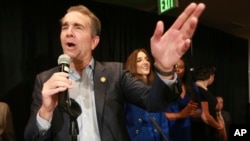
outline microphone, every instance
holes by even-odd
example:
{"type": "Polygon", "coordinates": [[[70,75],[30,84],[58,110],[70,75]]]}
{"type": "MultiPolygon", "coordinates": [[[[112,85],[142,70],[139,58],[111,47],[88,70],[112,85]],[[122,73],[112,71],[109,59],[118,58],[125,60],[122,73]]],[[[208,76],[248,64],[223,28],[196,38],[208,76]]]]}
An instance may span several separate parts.
{"type": "MultiPolygon", "coordinates": [[[[66,90],[64,91],[59,93],[58,99],[58,103],[59,109],[63,110],[64,111],[69,115],[70,119],[70,127],[69,131],[71,136],[72,136],[72,141],[77,141],[77,135],[79,134],[79,130],[77,120],[77,118],[82,112],[80,105],[73,99],[71,98],[69,98],[68,90],[66,90]]],[[[62,72],[69,73],[70,68],[69,67],[71,62],[71,58],[67,54],[63,54],[59,56],[58,61],[59,68],[59,72],[62,72]]]]}
{"type": "MultiPolygon", "coordinates": [[[[62,72],[69,73],[70,68],[69,70],[69,68],[71,61],[70,55],[69,57],[67,54],[63,54],[59,56],[58,61],[58,65],[60,66],[59,68],[59,72],[62,72]]],[[[59,95],[58,99],[59,103],[59,107],[65,110],[65,108],[66,108],[71,105],[71,102],[68,94],[68,90],[67,90],[63,92],[60,92],[59,95]]]]}
{"type": "Polygon", "coordinates": [[[60,65],[60,70],[58,71],[63,72],[69,73],[69,66],[71,62],[71,60],[70,56],[67,55],[67,54],[63,54],[59,56],[58,61],[58,65],[60,65]]]}
{"type": "Polygon", "coordinates": [[[152,116],[149,116],[149,118],[153,125],[156,129],[161,135],[165,141],[169,141],[168,140],[167,136],[163,133],[162,129],[152,116]]]}

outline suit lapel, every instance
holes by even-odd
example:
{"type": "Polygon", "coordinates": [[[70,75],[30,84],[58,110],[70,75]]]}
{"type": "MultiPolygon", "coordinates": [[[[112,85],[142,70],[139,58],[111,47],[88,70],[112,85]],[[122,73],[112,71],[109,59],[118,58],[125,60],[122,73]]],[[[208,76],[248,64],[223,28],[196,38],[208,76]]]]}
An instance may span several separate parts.
{"type": "MultiPolygon", "coordinates": [[[[94,74],[94,84],[95,100],[97,116],[99,128],[100,133],[102,128],[103,111],[105,103],[106,91],[108,84],[108,77],[109,77],[108,73],[103,66],[103,65],[96,61],[95,63],[94,74]]],[[[99,134],[102,135],[102,133],[99,134]]]]}

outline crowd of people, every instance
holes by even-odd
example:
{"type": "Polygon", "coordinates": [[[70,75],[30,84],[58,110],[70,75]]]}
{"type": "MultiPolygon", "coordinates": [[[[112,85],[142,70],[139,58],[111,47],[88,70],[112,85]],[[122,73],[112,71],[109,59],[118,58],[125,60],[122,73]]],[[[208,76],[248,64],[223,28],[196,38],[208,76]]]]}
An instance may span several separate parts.
{"type": "MultiPolygon", "coordinates": [[[[70,141],[68,140],[121,141],[202,141],[228,141],[228,127],[231,121],[229,114],[222,110],[223,106],[223,97],[215,97],[207,87],[213,83],[215,75],[215,69],[213,66],[201,65],[195,68],[191,81],[187,78],[188,74],[186,62],[182,57],[188,49],[199,18],[205,8],[204,4],[191,3],[176,20],[168,30],[164,32],[164,25],[162,21],[157,22],[155,30],[150,40],[151,53],[142,48],[134,50],[128,57],[126,63],[110,62],[100,62],[94,59],[91,52],[96,48],[100,40],[101,24],[98,18],[88,8],[83,5],[79,5],[70,7],[60,21],[61,23],[61,32],[60,37],[63,53],[70,57],[68,72],[60,72],[60,65],[52,68],[37,75],[34,87],[30,118],[25,129],[24,136],[26,141],[41,140],[70,141]],[[63,91],[69,99],[65,105],[60,105],[59,96],[63,91]],[[77,117],[72,117],[72,115],[77,115],[77,117]],[[153,58],[149,58],[152,54],[153,58]]],[[[12,126],[12,122],[8,122],[5,117],[2,123],[0,119],[0,141],[13,140],[8,136],[14,134],[11,130],[2,128],[6,126],[3,122],[12,126]]],[[[10,111],[8,109],[5,113],[9,116],[10,111]]],[[[4,108],[1,104],[0,109],[4,108]]]]}
{"type": "Polygon", "coordinates": [[[128,141],[130,138],[127,130],[126,121],[124,114],[124,102],[128,102],[146,110],[152,112],[156,112],[163,111],[179,97],[180,90],[177,84],[177,77],[174,66],[181,56],[183,56],[190,46],[191,39],[197,26],[198,19],[205,8],[204,4],[191,3],[176,20],[170,28],[165,32],[164,25],[162,21],[157,22],[155,30],[150,40],[151,49],[151,53],[154,58],[154,67],[157,73],[151,86],[136,78],[128,71],[124,69],[123,63],[107,62],[100,62],[94,59],[91,52],[97,47],[100,39],[101,25],[99,20],[88,8],[83,5],[71,6],[61,20],[61,32],[60,37],[63,53],[68,55],[72,59],[69,68],[69,73],[59,72],[60,67],[58,66],[37,75],[34,89],[31,115],[26,127],[24,135],[26,141],[35,140],[54,140],[67,141],[72,139],[79,140],[112,141],[116,140],[123,141],[128,141]],[[68,97],[74,101],[72,105],[69,101],[66,110],[68,108],[68,114],[58,107],[58,93],[68,91],[68,97]],[[75,107],[82,110],[74,125],[74,133],[71,134],[71,118],[69,113],[75,114],[75,107]]]}

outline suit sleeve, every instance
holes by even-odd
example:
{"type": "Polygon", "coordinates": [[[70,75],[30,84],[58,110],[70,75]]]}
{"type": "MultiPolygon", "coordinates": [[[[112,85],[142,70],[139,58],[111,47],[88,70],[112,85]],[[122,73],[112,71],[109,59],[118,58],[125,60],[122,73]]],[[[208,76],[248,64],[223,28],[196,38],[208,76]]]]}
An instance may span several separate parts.
{"type": "Polygon", "coordinates": [[[33,99],[31,107],[31,114],[28,122],[25,129],[24,133],[24,137],[26,141],[46,141],[50,140],[50,137],[51,131],[49,128],[49,130],[45,132],[46,131],[39,131],[37,124],[37,122],[36,118],[37,114],[42,102],[41,93],[42,88],[43,84],[43,82],[40,75],[37,75],[34,87],[33,95],[33,99]]]}
{"type": "Polygon", "coordinates": [[[142,82],[142,81],[135,78],[131,76],[130,72],[125,72],[122,77],[122,83],[121,85],[123,88],[124,93],[127,101],[136,105],[148,111],[153,112],[161,112],[166,110],[166,109],[171,103],[176,101],[179,96],[180,92],[180,88],[179,83],[174,84],[174,86],[169,86],[164,82],[160,79],[158,75],[155,75],[155,78],[153,83],[152,86],[149,86],[142,82]]]}

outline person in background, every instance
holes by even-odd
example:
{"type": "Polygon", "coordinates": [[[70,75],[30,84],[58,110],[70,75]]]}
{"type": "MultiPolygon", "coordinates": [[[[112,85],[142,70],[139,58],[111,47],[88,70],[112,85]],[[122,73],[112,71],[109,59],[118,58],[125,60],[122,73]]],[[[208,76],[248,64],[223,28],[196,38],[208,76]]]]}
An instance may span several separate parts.
{"type": "Polygon", "coordinates": [[[150,40],[151,52],[154,58],[154,67],[157,71],[153,83],[149,86],[140,80],[132,76],[130,72],[124,69],[124,64],[119,62],[100,62],[94,59],[92,55],[93,51],[97,46],[100,40],[101,28],[100,21],[93,12],[83,5],[71,6],[61,20],[61,31],[60,36],[61,44],[64,55],[70,57],[69,73],[59,72],[60,66],[52,68],[37,75],[34,86],[33,98],[30,117],[24,132],[25,141],[38,140],[69,141],[69,140],[88,141],[130,141],[126,126],[124,111],[124,102],[130,102],[146,110],[157,112],[163,110],[179,96],[179,89],[176,90],[177,77],[174,71],[174,66],[182,55],[189,49],[191,40],[198,23],[198,19],[205,8],[204,3],[191,3],[165,33],[163,21],[157,22],[155,30],[150,40]],[[62,96],[67,98],[67,101],[61,101],[62,96]]]}
{"type": "MultiPolygon", "coordinates": [[[[167,121],[164,115],[164,112],[158,112],[154,113],[152,112],[148,112],[141,108],[136,106],[133,104],[127,102],[125,106],[125,108],[126,124],[131,141],[161,141],[165,140],[163,136],[168,136],[168,128],[167,121]],[[157,124],[161,127],[163,135],[155,128],[150,119],[150,117],[154,119],[157,124]]],[[[132,52],[128,57],[125,63],[125,67],[132,75],[133,76],[141,80],[145,83],[150,86],[152,83],[154,78],[154,74],[151,63],[151,60],[147,51],[146,50],[141,48],[142,49],[137,49],[132,52]]]]}
{"type": "Polygon", "coordinates": [[[224,140],[222,141],[226,141],[226,133],[224,132],[224,128],[222,123],[220,119],[217,118],[215,107],[216,107],[217,102],[216,98],[208,88],[208,86],[212,84],[214,80],[215,72],[215,67],[207,65],[201,65],[194,69],[194,75],[195,87],[197,87],[197,92],[199,93],[201,102],[201,122],[192,123],[192,141],[202,141],[200,140],[207,141],[219,141],[222,139],[224,140]]]}
{"type": "Polygon", "coordinates": [[[218,118],[223,118],[220,120],[223,120],[224,126],[227,136],[228,138],[229,134],[229,125],[230,125],[232,121],[231,122],[231,117],[230,113],[224,110],[223,111],[224,104],[224,100],[222,96],[216,96],[217,101],[216,110],[218,118]]]}
{"type": "Polygon", "coordinates": [[[0,102],[0,141],[15,141],[15,136],[13,124],[12,118],[12,114],[8,104],[4,102],[0,102]]]}
{"type": "Polygon", "coordinates": [[[168,120],[169,126],[169,135],[170,141],[191,141],[191,117],[196,117],[200,116],[200,111],[198,108],[198,104],[192,100],[190,94],[188,94],[188,88],[191,82],[188,79],[188,75],[186,71],[186,66],[183,58],[182,58],[177,62],[176,67],[176,72],[181,82],[181,85],[182,91],[178,100],[172,104],[170,106],[166,111],[165,114],[168,120]]]}

